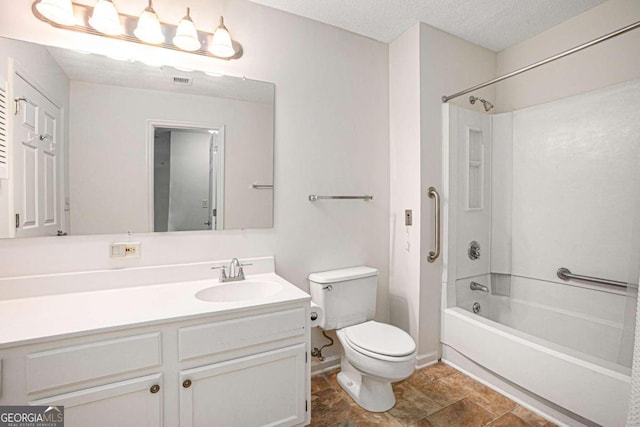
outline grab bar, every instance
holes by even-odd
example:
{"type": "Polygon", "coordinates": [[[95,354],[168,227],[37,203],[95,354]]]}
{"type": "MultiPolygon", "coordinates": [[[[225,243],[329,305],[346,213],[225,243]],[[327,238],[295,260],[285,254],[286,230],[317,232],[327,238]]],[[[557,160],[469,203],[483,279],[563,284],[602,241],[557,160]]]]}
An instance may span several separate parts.
{"type": "Polygon", "coordinates": [[[254,189],[273,189],[273,185],[263,184],[253,184],[250,186],[254,189]]]}
{"type": "Polygon", "coordinates": [[[328,199],[342,199],[357,200],[361,200],[368,201],[373,200],[373,196],[369,195],[359,196],[327,196],[313,195],[309,195],[309,201],[314,201],[328,199]]]}
{"type": "Polygon", "coordinates": [[[435,250],[429,252],[427,259],[428,262],[431,263],[435,262],[440,255],[441,238],[440,237],[440,195],[434,187],[428,187],[428,196],[435,199],[435,234],[434,238],[435,242],[435,250]]]}
{"type": "Polygon", "coordinates": [[[602,284],[624,288],[627,288],[627,284],[624,282],[583,275],[573,274],[568,268],[562,267],[557,270],[557,274],[558,278],[566,281],[572,279],[590,282],[602,284]]]}

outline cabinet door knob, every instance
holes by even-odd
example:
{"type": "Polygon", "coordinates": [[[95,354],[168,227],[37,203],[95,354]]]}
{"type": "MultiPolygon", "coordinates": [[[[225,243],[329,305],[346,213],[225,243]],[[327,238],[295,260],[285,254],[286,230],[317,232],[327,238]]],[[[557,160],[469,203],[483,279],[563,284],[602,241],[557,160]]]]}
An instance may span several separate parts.
{"type": "Polygon", "coordinates": [[[184,383],[182,384],[184,388],[188,388],[192,385],[192,381],[188,379],[182,382],[184,383]]]}
{"type": "Polygon", "coordinates": [[[160,390],[160,386],[156,384],[156,385],[151,386],[150,391],[150,392],[155,394],[156,393],[160,390]]]}

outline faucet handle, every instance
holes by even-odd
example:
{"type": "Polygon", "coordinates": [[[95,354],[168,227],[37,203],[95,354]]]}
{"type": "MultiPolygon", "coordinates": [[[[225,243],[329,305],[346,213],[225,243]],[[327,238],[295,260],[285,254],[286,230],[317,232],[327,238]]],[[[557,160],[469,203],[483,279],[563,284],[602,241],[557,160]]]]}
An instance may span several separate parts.
{"type": "Polygon", "coordinates": [[[224,266],[212,267],[210,268],[213,270],[220,269],[221,271],[220,279],[226,279],[227,277],[226,273],[226,269],[227,267],[223,265],[224,266]]]}
{"type": "Polygon", "coordinates": [[[242,266],[246,264],[242,264],[239,266],[239,270],[237,276],[237,277],[239,280],[243,280],[245,279],[244,272],[242,266]]]}

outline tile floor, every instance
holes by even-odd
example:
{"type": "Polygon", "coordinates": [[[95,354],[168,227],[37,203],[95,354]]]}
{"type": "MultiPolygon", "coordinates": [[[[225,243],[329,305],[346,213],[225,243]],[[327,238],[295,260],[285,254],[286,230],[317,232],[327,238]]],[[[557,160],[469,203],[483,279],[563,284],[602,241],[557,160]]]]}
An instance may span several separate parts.
{"type": "Polygon", "coordinates": [[[397,401],[396,405],[386,413],[370,413],[359,407],[337,383],[338,370],[312,377],[311,401],[312,417],[311,427],[371,427],[375,426],[386,427],[473,427],[550,427],[555,425],[487,387],[466,376],[444,363],[439,363],[416,371],[410,378],[394,385],[397,401]]]}

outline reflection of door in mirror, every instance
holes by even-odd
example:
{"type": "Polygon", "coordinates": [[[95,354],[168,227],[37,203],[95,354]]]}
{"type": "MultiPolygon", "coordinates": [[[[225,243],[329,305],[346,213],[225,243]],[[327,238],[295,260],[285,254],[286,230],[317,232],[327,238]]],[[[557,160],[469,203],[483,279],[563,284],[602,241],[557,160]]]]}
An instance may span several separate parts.
{"type": "Polygon", "coordinates": [[[224,177],[222,173],[223,157],[223,133],[220,129],[196,128],[188,125],[180,126],[175,122],[172,127],[153,127],[153,207],[153,230],[157,232],[162,231],[181,231],[223,229],[223,220],[220,214],[224,211],[222,186],[224,177]]]}
{"type": "MultiPolygon", "coordinates": [[[[60,118],[61,114],[60,109],[50,101],[36,82],[24,77],[23,73],[15,72],[13,80],[13,92],[15,99],[13,113],[13,154],[12,163],[13,171],[9,183],[13,191],[13,210],[15,217],[15,236],[22,237],[43,236],[61,234],[64,227],[61,223],[63,216],[60,211],[63,185],[61,161],[62,141],[59,135],[60,118]]],[[[11,236],[14,231],[10,225],[7,235],[11,236]]]]}

